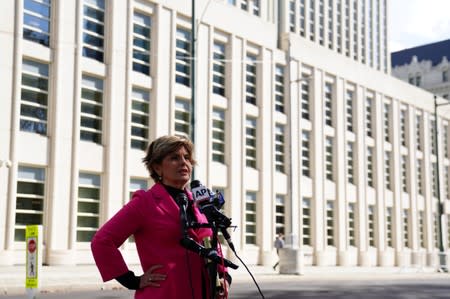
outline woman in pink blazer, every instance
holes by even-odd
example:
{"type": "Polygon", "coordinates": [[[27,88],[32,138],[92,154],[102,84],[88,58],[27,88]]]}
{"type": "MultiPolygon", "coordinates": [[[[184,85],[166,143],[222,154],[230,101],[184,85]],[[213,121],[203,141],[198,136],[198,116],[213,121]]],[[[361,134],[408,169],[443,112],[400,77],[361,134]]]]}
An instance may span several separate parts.
{"type": "MultiPolygon", "coordinates": [[[[180,245],[180,240],[183,236],[180,218],[180,208],[176,201],[181,192],[187,195],[188,201],[186,214],[188,219],[200,223],[207,223],[206,218],[192,202],[192,194],[185,188],[191,177],[192,168],[195,163],[193,156],[193,145],[189,140],[175,136],[162,136],[151,143],[143,161],[156,184],[147,191],[139,190],[134,193],[131,201],[120,210],[96,232],[91,242],[91,248],[97,266],[104,281],[115,279],[127,288],[136,290],[135,299],[169,299],[173,298],[198,299],[205,299],[210,298],[209,279],[205,266],[204,258],[200,257],[196,252],[189,251],[180,245]],[[137,276],[129,270],[118,248],[133,234],[143,273],[143,275],[137,276]]],[[[201,245],[204,239],[211,236],[212,232],[209,228],[192,229],[190,227],[187,231],[189,237],[201,245]]],[[[223,267],[219,274],[231,284],[231,278],[223,267]]]]}

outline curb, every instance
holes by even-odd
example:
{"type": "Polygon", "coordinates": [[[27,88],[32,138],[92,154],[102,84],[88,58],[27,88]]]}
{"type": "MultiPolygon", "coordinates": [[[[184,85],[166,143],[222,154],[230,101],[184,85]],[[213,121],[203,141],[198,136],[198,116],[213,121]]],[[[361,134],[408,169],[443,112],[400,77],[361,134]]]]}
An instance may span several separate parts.
{"type": "MultiPolygon", "coordinates": [[[[271,266],[257,266],[251,265],[249,270],[257,282],[272,281],[331,281],[347,280],[360,281],[365,281],[373,279],[399,280],[414,279],[450,279],[450,273],[438,273],[435,268],[426,268],[412,267],[408,268],[392,267],[325,267],[311,266],[305,267],[303,273],[299,274],[290,273],[284,274],[273,270],[271,266]]],[[[114,280],[107,282],[102,282],[97,269],[94,265],[81,265],[77,266],[45,266],[41,268],[40,277],[41,276],[39,293],[70,292],[88,290],[112,290],[125,289],[119,283],[114,280]]],[[[25,284],[25,270],[23,265],[19,266],[4,266],[0,267],[0,295],[14,295],[26,293],[25,284]]],[[[233,283],[246,283],[252,279],[246,268],[243,266],[236,270],[231,270],[231,274],[233,278],[233,283]]],[[[141,273],[137,264],[129,268],[137,273],[141,273]]]]}

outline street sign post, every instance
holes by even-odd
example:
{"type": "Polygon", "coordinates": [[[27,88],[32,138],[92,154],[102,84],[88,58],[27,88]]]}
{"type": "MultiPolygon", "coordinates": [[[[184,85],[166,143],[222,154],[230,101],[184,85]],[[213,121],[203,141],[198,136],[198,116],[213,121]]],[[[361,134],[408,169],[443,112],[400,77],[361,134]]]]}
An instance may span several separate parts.
{"type": "Polygon", "coordinates": [[[36,291],[39,286],[39,274],[42,263],[40,253],[42,249],[42,225],[28,225],[25,232],[26,248],[26,276],[25,285],[29,299],[34,299],[36,295],[36,291]]]}

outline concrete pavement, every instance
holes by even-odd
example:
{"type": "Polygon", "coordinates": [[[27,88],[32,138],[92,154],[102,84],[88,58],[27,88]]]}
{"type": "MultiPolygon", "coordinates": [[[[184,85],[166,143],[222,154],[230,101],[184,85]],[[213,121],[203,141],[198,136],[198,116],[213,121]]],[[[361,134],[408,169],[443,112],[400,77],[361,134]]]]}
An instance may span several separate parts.
{"type": "MultiPolygon", "coordinates": [[[[280,274],[273,270],[271,266],[247,266],[258,283],[269,280],[273,281],[298,280],[348,280],[387,279],[392,280],[418,278],[422,279],[433,278],[450,279],[450,274],[446,273],[439,273],[433,268],[420,268],[412,267],[408,268],[390,267],[320,267],[310,266],[304,267],[303,275],[292,275],[280,274]]],[[[97,269],[94,265],[79,265],[77,266],[42,266],[40,274],[40,283],[39,292],[73,291],[86,290],[115,289],[123,287],[115,281],[111,281],[103,283],[97,269]]],[[[18,266],[0,266],[0,295],[25,293],[25,265],[18,266]]],[[[241,263],[239,269],[229,271],[233,277],[233,283],[246,283],[253,280],[241,263]]],[[[138,264],[130,267],[137,274],[141,274],[138,264]]]]}

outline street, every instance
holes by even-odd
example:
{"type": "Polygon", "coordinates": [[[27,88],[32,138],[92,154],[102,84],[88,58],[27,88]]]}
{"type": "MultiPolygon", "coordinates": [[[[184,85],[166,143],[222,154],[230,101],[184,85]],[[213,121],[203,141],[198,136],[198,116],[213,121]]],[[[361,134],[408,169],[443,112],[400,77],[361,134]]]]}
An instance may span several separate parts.
{"type": "MultiPolygon", "coordinates": [[[[322,280],[311,280],[298,277],[295,280],[290,278],[285,280],[279,277],[275,279],[266,279],[258,283],[263,293],[264,297],[261,296],[252,281],[238,282],[233,284],[229,296],[230,299],[253,299],[272,298],[283,299],[306,298],[341,298],[350,299],[355,298],[373,299],[377,298],[390,299],[408,299],[412,298],[425,299],[450,298],[450,278],[446,275],[424,280],[419,278],[397,279],[382,279],[378,278],[371,280],[353,280],[346,278],[345,280],[333,279],[328,281],[322,280]]],[[[58,298],[71,299],[133,299],[133,291],[118,289],[116,290],[103,290],[87,291],[61,292],[38,294],[35,299],[54,299],[58,298]]],[[[0,296],[0,298],[17,299],[22,299],[27,298],[25,294],[18,295],[0,296]]]]}

